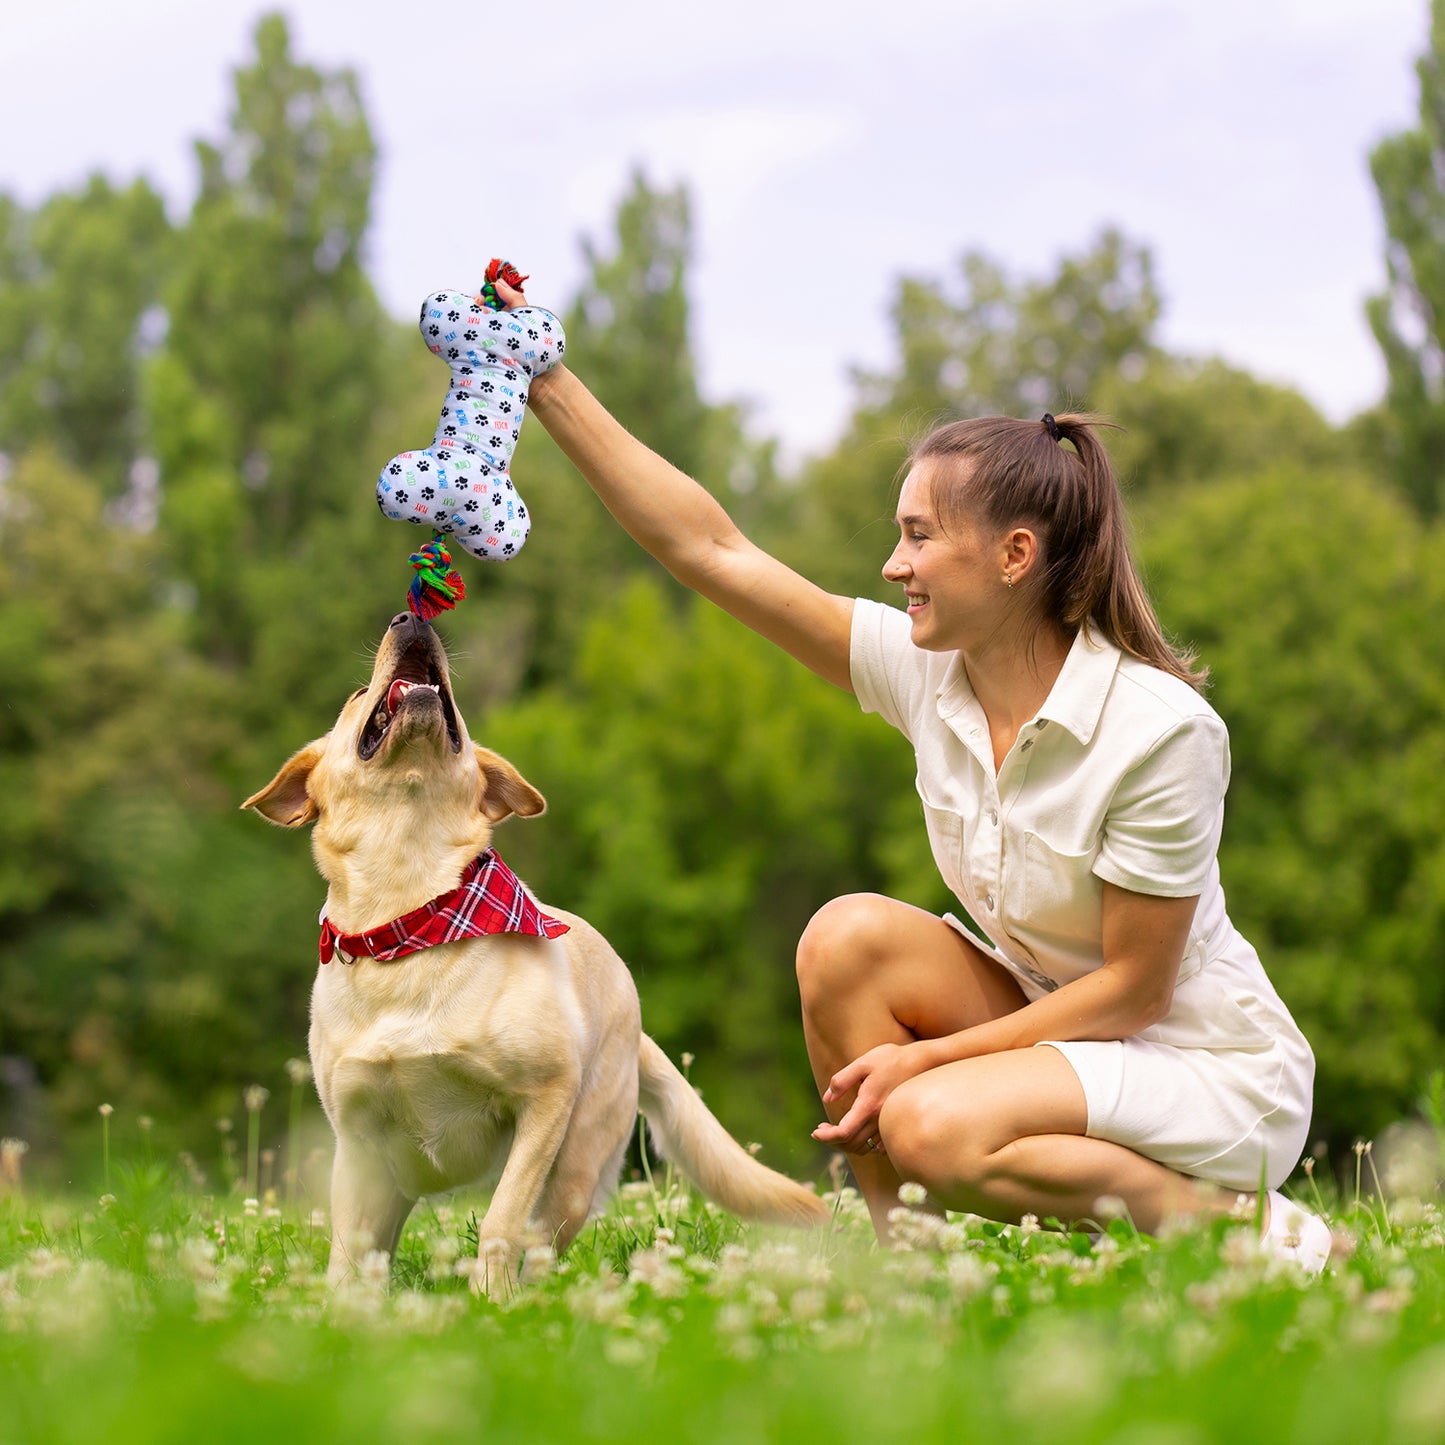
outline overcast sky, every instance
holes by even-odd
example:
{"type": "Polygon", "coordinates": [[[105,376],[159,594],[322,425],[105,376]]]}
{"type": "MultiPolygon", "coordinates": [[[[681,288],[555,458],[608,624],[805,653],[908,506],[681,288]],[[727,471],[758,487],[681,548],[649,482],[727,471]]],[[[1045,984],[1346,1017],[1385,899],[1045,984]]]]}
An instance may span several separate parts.
{"type": "MultiPolygon", "coordinates": [[[[685,179],[695,200],[694,325],[704,386],[711,399],[752,399],[760,428],[782,437],[793,455],[829,444],[850,407],[849,366],[875,368],[889,356],[888,303],[899,272],[945,276],[965,249],[984,248],[1020,275],[1039,274],[1112,222],[1153,249],[1166,302],[1162,339],[1174,349],[1213,353],[1299,388],[1338,420],[1378,397],[1383,373],[1361,304],[1383,282],[1382,234],[1366,157],[1379,138],[1414,122],[1414,61],[1426,34],[1427,0],[1012,0],[735,0],[725,5],[559,0],[544,4],[359,4],[354,0],[295,0],[284,6],[301,59],[356,69],[382,155],[368,259],[384,301],[400,317],[438,285],[472,286],[487,256],[503,253],[532,273],[531,299],[561,306],[581,278],[580,235],[603,236],[632,167],[641,164],[655,184],[685,179]],[[781,302],[797,320],[781,338],[772,308],[781,302]],[[758,293],[769,297],[769,324],[756,325],[758,293]]],[[[0,188],[31,204],[99,169],[118,181],[144,173],[182,216],[197,184],[191,140],[224,132],[233,68],[249,59],[255,21],[269,7],[249,0],[0,0],[0,188]]]]}

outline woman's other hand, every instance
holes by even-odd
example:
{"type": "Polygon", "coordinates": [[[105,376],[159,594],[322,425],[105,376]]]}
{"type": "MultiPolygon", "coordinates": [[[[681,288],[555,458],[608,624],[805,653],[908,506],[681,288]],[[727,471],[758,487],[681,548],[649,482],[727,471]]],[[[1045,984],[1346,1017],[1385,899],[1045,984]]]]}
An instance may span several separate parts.
{"type": "Polygon", "coordinates": [[[854,1102],[838,1122],[821,1124],[812,1133],[813,1138],[849,1153],[883,1152],[883,1142],[878,1134],[878,1118],[884,1103],[898,1085],[923,1071],[923,1066],[908,1046],[889,1043],[869,1050],[833,1075],[823,1096],[825,1104],[839,1100],[856,1090],[854,1102]]]}

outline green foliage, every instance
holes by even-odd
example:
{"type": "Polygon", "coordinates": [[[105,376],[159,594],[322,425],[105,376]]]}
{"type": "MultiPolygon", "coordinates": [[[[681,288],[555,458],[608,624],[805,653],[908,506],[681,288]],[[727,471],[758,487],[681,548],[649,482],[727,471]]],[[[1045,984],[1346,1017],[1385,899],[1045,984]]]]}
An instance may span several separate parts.
{"type": "Polygon", "coordinates": [[[1371,154],[1371,169],[1381,206],[1387,237],[1388,289],[1368,303],[1367,315],[1387,365],[1388,387],[1385,402],[1368,434],[1382,449],[1384,465],[1412,506],[1425,518],[1437,518],[1445,508],[1445,308],[1445,0],[1432,0],[1429,45],[1417,62],[1419,126],[1383,140],[1371,154]]]}
{"type": "Polygon", "coordinates": [[[1218,359],[1179,358],[1155,352],[1141,368],[1103,375],[1091,396],[1092,406],[1122,428],[1108,434],[1108,446],[1116,469],[1132,498],[1150,496],[1166,489],[1173,492],[1206,480],[1246,477],[1282,461],[1304,468],[1338,467],[1347,449],[1331,426],[1302,395],[1292,389],[1267,383],[1218,359]]]}
{"type": "Polygon", "coordinates": [[[134,401],[144,357],[157,343],[164,318],[157,304],[173,262],[173,237],[160,196],[143,180],[119,190],[97,175],[79,193],[54,195],[31,216],[9,198],[0,197],[0,450],[12,453],[48,443],[73,466],[82,466],[110,499],[123,492],[143,441],[134,401]]]}
{"type": "Polygon", "coordinates": [[[351,73],[325,74],[292,59],[285,23],[272,15],[257,27],[255,63],[236,74],[236,106],[222,144],[198,143],[202,190],[180,238],[180,261],[165,293],[170,329],[149,375],[148,420],[163,479],[163,529],[174,574],[195,590],[197,640],[227,667],[269,646],[283,670],[266,674],[287,694],[315,695],[337,675],[313,654],[271,643],[278,627],[295,634],[288,593],[358,600],[342,576],[369,555],[378,560],[379,517],[361,528],[367,484],[377,468],[370,419],[382,386],[386,325],[359,257],[369,209],[375,148],[351,73]]]}

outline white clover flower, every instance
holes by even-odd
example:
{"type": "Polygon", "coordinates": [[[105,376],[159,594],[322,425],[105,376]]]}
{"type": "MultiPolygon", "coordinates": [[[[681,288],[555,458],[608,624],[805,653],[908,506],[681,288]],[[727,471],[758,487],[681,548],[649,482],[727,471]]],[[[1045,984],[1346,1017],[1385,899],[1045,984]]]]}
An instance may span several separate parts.
{"type": "Polygon", "coordinates": [[[686,1277],[673,1261],[666,1249],[637,1250],[630,1261],[629,1280],[634,1283],[645,1284],[659,1297],[668,1298],[680,1297],[687,1292],[688,1284],[686,1277]]]}
{"type": "Polygon", "coordinates": [[[113,1115],[114,1111],[113,1106],[109,1103],[103,1103],[98,1106],[98,1112],[102,1118],[108,1119],[113,1115]]]}
{"type": "Polygon", "coordinates": [[[527,1246],[524,1256],[521,1277],[522,1284],[531,1284],[548,1277],[556,1272],[557,1258],[555,1249],[545,1243],[527,1246]]]}
{"type": "Polygon", "coordinates": [[[739,1335],[752,1332],[755,1322],[753,1312],[745,1305],[734,1302],[723,1305],[718,1311],[715,1321],[715,1327],[718,1333],[725,1335],[739,1335]]]}
{"type": "Polygon", "coordinates": [[[178,1261],[184,1273],[194,1281],[207,1282],[215,1278],[218,1253],[217,1245],[210,1240],[198,1238],[188,1238],[183,1240],[177,1252],[178,1261]]]}
{"type": "Polygon", "coordinates": [[[312,1071],[308,1061],[298,1058],[292,1058],[286,1061],[285,1070],[292,1084],[299,1086],[304,1084],[312,1078],[312,1071]]]}
{"type": "Polygon", "coordinates": [[[956,1299],[962,1301],[971,1299],[983,1294],[990,1286],[998,1270],[997,1265],[982,1260],[974,1253],[958,1253],[947,1256],[944,1265],[944,1274],[951,1292],[956,1299]]]}
{"type": "Polygon", "coordinates": [[[361,1260],[357,1270],[356,1278],[366,1285],[373,1288],[384,1289],[390,1280],[391,1262],[390,1255],[384,1251],[372,1249],[367,1251],[361,1260]]]}
{"type": "Polygon", "coordinates": [[[913,1207],[923,1205],[927,1199],[927,1192],[922,1184],[912,1181],[908,1181],[901,1184],[898,1191],[898,1198],[903,1205],[913,1207]]]}
{"type": "Polygon", "coordinates": [[[32,1280],[45,1280],[67,1273],[71,1268],[71,1260],[61,1252],[41,1247],[31,1251],[23,1266],[25,1275],[32,1280]]]}
{"type": "Polygon", "coordinates": [[[804,1288],[794,1293],[789,1303],[789,1308],[792,1318],[799,1323],[807,1323],[820,1319],[827,1311],[827,1296],[823,1291],[811,1288],[804,1288]]]}
{"type": "Polygon", "coordinates": [[[252,1084],[243,1091],[244,1104],[248,1112],[257,1113],[263,1108],[270,1095],[269,1090],[258,1084],[252,1084]]]}
{"type": "Polygon", "coordinates": [[[651,1352],[643,1342],[629,1335],[613,1334],[605,1340],[603,1350],[605,1358],[612,1364],[638,1366],[648,1363],[651,1358],[651,1352]]]}

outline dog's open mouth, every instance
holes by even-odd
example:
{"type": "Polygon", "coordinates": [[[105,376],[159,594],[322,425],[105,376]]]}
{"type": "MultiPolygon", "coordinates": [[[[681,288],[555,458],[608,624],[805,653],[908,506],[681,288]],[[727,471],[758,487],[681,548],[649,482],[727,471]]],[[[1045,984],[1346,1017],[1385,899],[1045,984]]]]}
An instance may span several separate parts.
{"type": "Polygon", "coordinates": [[[451,750],[456,754],[461,748],[461,736],[455,709],[446,680],[433,658],[426,637],[419,637],[402,652],[393,675],[384,693],[360,732],[357,748],[358,756],[364,761],[375,755],[398,717],[404,713],[434,707],[439,709],[451,750]]]}

